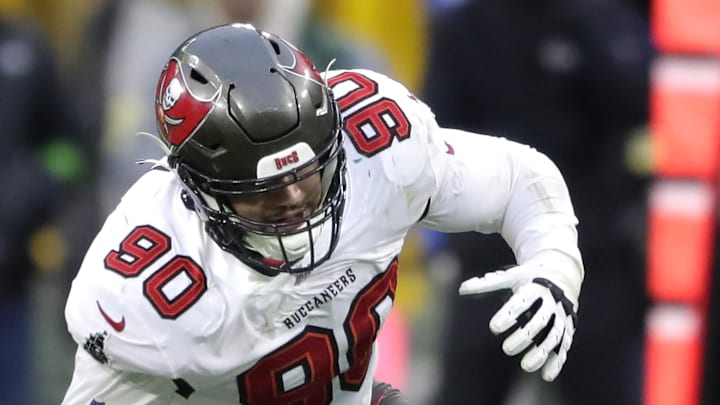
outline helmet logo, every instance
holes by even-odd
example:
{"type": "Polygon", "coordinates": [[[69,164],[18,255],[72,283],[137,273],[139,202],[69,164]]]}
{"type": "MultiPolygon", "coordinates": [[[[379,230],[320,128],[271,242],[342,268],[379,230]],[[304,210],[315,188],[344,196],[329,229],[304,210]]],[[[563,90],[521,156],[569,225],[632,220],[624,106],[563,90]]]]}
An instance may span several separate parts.
{"type": "Polygon", "coordinates": [[[218,91],[209,99],[203,99],[196,96],[188,89],[183,70],[177,59],[173,58],[167,64],[160,77],[156,93],[156,115],[158,127],[162,135],[171,146],[178,147],[185,143],[209,114],[220,92],[218,91]]]}
{"type": "Polygon", "coordinates": [[[299,157],[297,151],[293,150],[290,154],[280,157],[274,159],[275,165],[278,170],[282,170],[286,166],[290,164],[299,162],[299,157]]]}
{"type": "Polygon", "coordinates": [[[173,77],[166,89],[165,94],[162,100],[162,108],[166,111],[172,108],[183,93],[183,88],[180,81],[177,77],[173,77]]]}
{"type": "Polygon", "coordinates": [[[257,168],[257,174],[258,178],[264,178],[286,173],[310,161],[314,158],[315,154],[310,146],[307,143],[301,142],[290,147],[265,156],[258,161],[257,168]]]}
{"type": "Polygon", "coordinates": [[[301,76],[316,81],[322,85],[323,81],[319,73],[318,73],[310,59],[303,53],[291,44],[285,41],[279,41],[281,44],[286,46],[293,58],[292,61],[288,61],[282,60],[280,65],[288,71],[293,72],[301,76]]]}

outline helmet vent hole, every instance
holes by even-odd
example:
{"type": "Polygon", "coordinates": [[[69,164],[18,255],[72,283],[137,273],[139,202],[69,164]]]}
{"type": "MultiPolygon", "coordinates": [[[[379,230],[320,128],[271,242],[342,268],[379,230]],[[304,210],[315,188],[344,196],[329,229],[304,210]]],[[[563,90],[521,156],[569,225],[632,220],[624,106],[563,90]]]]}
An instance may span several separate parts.
{"type": "Polygon", "coordinates": [[[275,41],[271,40],[268,42],[270,42],[274,50],[277,55],[280,55],[280,49],[279,44],[275,41]]]}
{"type": "Polygon", "coordinates": [[[202,84],[208,84],[209,81],[198,71],[196,69],[192,69],[190,74],[191,78],[201,83],[202,84]]]}

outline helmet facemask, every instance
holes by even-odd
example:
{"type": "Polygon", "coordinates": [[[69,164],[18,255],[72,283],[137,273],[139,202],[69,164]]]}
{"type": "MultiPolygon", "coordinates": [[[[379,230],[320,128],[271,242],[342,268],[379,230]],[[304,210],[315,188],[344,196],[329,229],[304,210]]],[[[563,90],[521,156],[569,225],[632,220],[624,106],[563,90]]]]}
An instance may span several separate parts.
{"type": "Polygon", "coordinates": [[[278,272],[303,273],[313,269],[329,258],[337,243],[345,198],[345,159],[339,127],[334,142],[307,163],[272,177],[248,181],[225,181],[209,179],[186,165],[177,164],[177,172],[184,184],[195,208],[206,223],[206,230],[216,243],[246,263],[267,274],[274,274],[278,272]],[[231,207],[230,200],[236,196],[269,192],[316,175],[320,175],[321,191],[320,204],[311,214],[297,221],[282,223],[263,222],[240,216],[231,207]]]}

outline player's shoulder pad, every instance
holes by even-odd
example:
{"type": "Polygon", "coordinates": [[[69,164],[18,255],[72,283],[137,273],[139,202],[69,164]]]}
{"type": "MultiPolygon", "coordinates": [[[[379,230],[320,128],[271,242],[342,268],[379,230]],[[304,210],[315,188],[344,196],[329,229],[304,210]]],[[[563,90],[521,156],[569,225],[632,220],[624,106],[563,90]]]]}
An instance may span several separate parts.
{"type": "Polygon", "coordinates": [[[104,334],[104,355],[109,363],[115,362],[122,369],[163,374],[167,372],[167,362],[160,348],[160,342],[176,335],[171,328],[160,331],[156,328],[159,318],[145,294],[149,294],[145,281],[172,258],[178,256],[197,257],[196,249],[203,234],[188,228],[201,226],[194,212],[184,207],[180,195],[181,189],[173,173],[160,170],[150,170],[126,194],[119,205],[109,216],[88,250],[73,283],[66,305],[65,314],[69,331],[78,344],[85,345],[91,337],[104,334]]]}
{"type": "Polygon", "coordinates": [[[442,152],[437,136],[438,126],[431,109],[402,84],[381,73],[363,69],[328,71],[327,82],[332,88],[343,118],[345,134],[350,141],[346,148],[349,159],[374,159],[380,161],[385,176],[394,184],[404,187],[414,184],[426,174],[433,157],[442,152]]]}

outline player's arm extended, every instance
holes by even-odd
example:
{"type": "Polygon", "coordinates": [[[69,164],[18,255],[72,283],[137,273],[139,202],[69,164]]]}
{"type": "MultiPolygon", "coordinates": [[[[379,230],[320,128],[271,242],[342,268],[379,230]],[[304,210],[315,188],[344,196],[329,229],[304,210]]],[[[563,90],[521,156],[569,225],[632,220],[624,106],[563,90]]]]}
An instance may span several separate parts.
{"type": "Polygon", "coordinates": [[[568,263],[569,268],[563,277],[568,285],[578,290],[583,277],[582,261],[577,245],[576,219],[567,187],[561,173],[548,157],[530,147],[501,138],[450,129],[440,129],[436,133],[446,145],[444,155],[433,157],[433,164],[437,179],[437,189],[431,198],[428,212],[421,223],[431,228],[445,232],[477,231],[484,233],[500,233],[512,249],[519,264],[550,260],[550,256],[568,263]]]}
{"type": "Polygon", "coordinates": [[[502,289],[511,289],[515,294],[491,321],[491,329],[496,333],[502,333],[513,327],[522,327],[505,341],[503,348],[508,355],[516,355],[528,349],[521,364],[526,371],[534,371],[543,366],[543,378],[553,380],[561,369],[574,332],[575,314],[584,273],[581,256],[577,244],[576,220],[566,184],[559,170],[547,156],[529,147],[500,138],[447,129],[434,131],[434,143],[445,142],[446,150],[442,156],[437,154],[432,158],[433,170],[437,178],[437,188],[430,201],[428,212],[422,223],[430,228],[446,232],[476,231],[486,233],[500,233],[515,253],[518,265],[510,270],[492,273],[466,281],[461,287],[460,294],[479,294],[502,289]],[[532,319],[524,325],[517,320],[539,298],[543,303],[541,308],[530,314],[532,319]]]}

